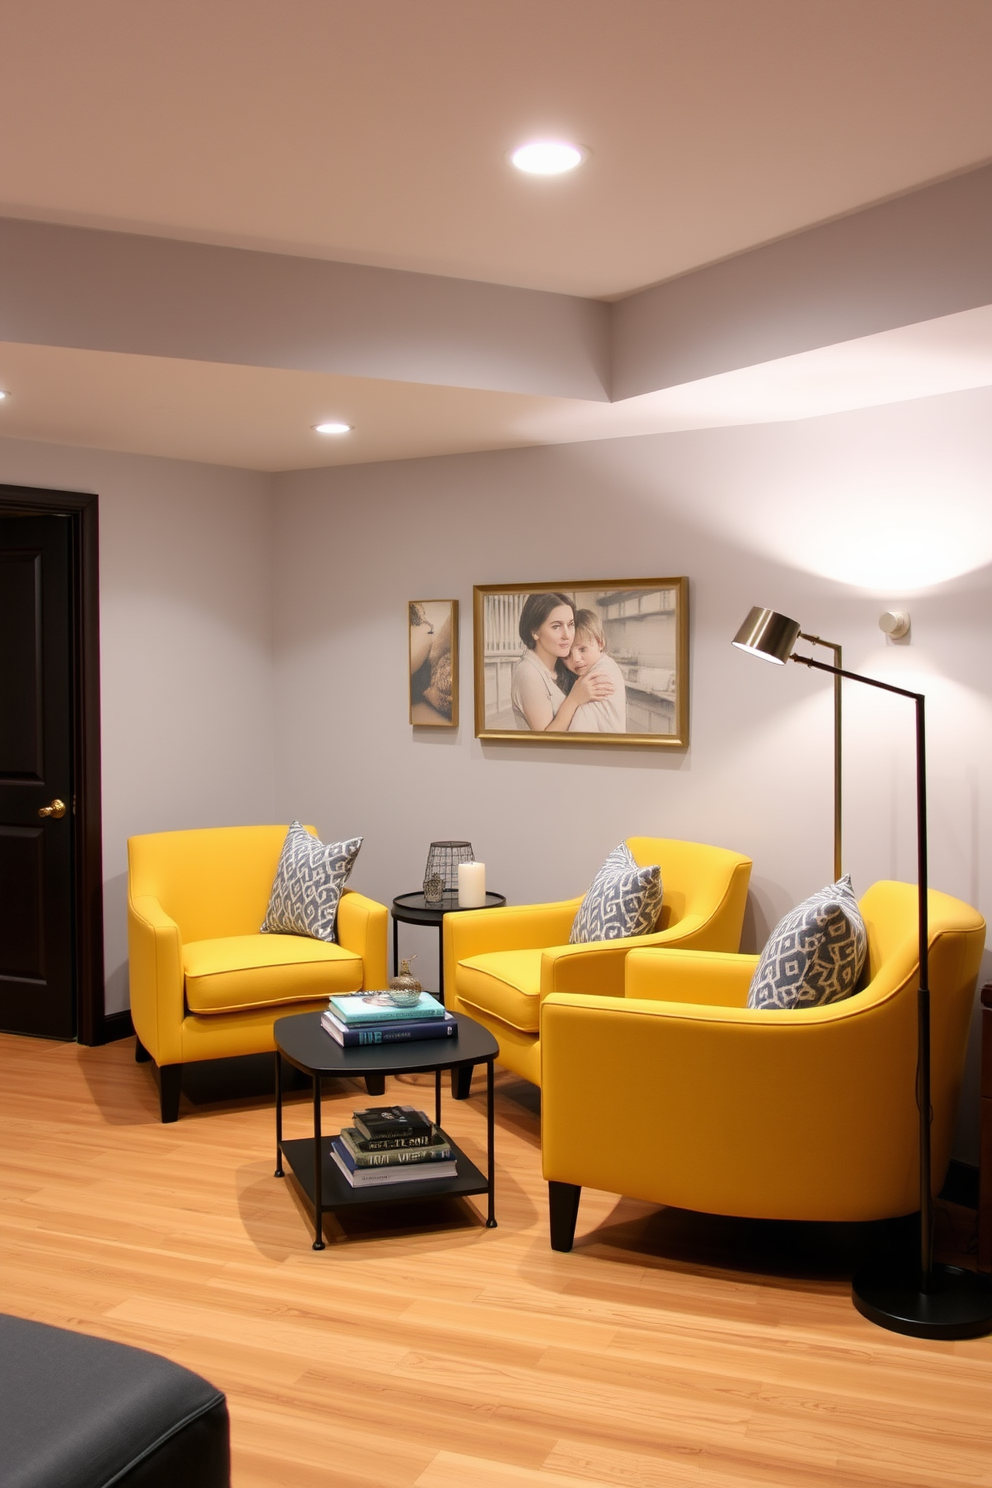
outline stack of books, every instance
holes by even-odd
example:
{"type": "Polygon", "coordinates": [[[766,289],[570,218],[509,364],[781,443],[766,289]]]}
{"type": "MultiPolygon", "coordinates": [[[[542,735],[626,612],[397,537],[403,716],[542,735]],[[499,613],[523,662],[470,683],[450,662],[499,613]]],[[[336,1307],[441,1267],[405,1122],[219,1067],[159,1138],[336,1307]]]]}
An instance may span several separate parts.
{"type": "Polygon", "coordinates": [[[328,1009],[320,1015],[323,1027],[339,1044],[346,1047],[456,1037],[458,1029],[457,1021],[430,993],[422,992],[418,1002],[408,1007],[399,1007],[386,1001],[369,1001],[364,994],[330,996],[328,1009]]]}
{"type": "Polygon", "coordinates": [[[453,1149],[445,1134],[421,1111],[409,1106],[389,1106],[353,1112],[353,1125],[344,1129],[331,1143],[331,1156],[350,1186],[357,1189],[457,1177],[457,1166],[453,1149]]]}

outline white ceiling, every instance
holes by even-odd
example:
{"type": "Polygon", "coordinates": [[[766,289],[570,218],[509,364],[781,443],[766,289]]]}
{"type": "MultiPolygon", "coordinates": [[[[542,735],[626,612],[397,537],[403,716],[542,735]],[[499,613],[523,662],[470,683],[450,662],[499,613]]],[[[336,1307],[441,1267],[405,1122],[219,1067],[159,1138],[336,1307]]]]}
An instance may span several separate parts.
{"type": "Polygon", "coordinates": [[[430,0],[171,0],[166,4],[120,0],[5,0],[0,58],[0,212],[410,269],[598,297],[616,296],[980,162],[992,155],[992,7],[987,0],[430,0]],[[577,139],[593,151],[584,169],[558,181],[522,177],[505,163],[505,150],[545,131],[577,139]]]}
{"type": "MultiPolygon", "coordinates": [[[[992,158],[992,4],[987,0],[413,0],[175,0],[159,5],[128,0],[0,0],[0,213],[612,298],[992,158]],[[576,138],[593,152],[578,173],[555,181],[521,177],[504,162],[507,149],[545,132],[576,138]]],[[[665,410],[639,399],[612,408],[547,399],[75,350],[0,346],[0,384],[14,395],[0,410],[0,432],[273,469],[639,432],[678,418],[734,422],[742,386],[676,415],[670,390],[665,410]],[[310,424],[342,410],[359,427],[345,444],[318,443],[310,424]]],[[[884,376],[867,402],[943,390],[966,362],[988,364],[988,323],[953,316],[908,380],[884,376]]],[[[866,399],[851,383],[888,354],[873,336],[826,375],[830,391],[805,403],[807,413],[866,399]]],[[[769,397],[750,402],[777,417],[801,416],[769,397]]]]}

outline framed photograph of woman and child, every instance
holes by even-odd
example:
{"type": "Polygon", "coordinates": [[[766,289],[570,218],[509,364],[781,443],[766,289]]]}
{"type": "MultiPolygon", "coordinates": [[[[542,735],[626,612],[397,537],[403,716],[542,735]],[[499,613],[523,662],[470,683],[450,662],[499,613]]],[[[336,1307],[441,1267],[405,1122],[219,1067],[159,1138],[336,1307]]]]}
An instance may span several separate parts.
{"type": "Polygon", "coordinates": [[[475,697],[476,736],[483,739],[686,747],[688,740],[688,579],[680,577],[613,581],[602,580],[475,586],[474,591],[475,697]]]}

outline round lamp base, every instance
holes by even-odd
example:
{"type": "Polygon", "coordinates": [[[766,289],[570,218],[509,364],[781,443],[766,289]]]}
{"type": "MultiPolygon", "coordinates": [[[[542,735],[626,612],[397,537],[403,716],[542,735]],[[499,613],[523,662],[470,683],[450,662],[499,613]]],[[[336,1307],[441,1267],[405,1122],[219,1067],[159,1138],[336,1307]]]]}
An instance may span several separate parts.
{"type": "Polygon", "coordinates": [[[992,1332],[992,1279],[957,1267],[936,1265],[932,1268],[928,1290],[921,1291],[919,1273],[911,1276],[875,1271],[856,1276],[852,1284],[852,1300],[858,1311],[870,1321],[884,1328],[914,1337],[937,1339],[964,1339],[984,1336],[992,1332]]]}

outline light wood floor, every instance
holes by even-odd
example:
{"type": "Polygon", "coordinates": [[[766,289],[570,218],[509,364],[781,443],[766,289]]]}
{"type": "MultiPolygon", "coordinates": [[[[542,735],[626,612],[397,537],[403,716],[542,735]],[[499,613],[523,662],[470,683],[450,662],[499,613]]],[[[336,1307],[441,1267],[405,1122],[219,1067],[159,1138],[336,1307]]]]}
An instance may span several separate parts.
{"type": "MultiPolygon", "coordinates": [[[[576,1249],[566,1256],[549,1249],[536,1091],[505,1074],[498,1077],[498,1230],[486,1231],[474,1200],[380,1211],[375,1228],[326,1226],[327,1250],[316,1254],[294,1185],[273,1179],[273,1108],[260,1092],[258,1065],[233,1067],[226,1099],[206,1101],[205,1071],[175,1126],[160,1126],[152,1071],[134,1064],[131,1041],[96,1050],[0,1036],[4,1094],[2,1207],[5,1310],[155,1350],[205,1375],[228,1392],[236,1488],[722,1488],[764,1483],[783,1488],[992,1485],[992,1340],[935,1344],[900,1338],[864,1322],[848,1301],[846,1239],[810,1229],[704,1219],[591,1192],[583,1194],[576,1249]]],[[[445,1100],[445,1124],[482,1166],[485,1104],[479,1093],[463,1106],[445,1100]]],[[[366,1101],[361,1086],[331,1088],[325,1111],[330,1129],[366,1101]]],[[[967,1246],[971,1214],[943,1209],[943,1243],[967,1246]]],[[[428,1105],[430,1088],[391,1080],[386,1097],[428,1105]]],[[[288,1135],[307,1135],[311,1111],[304,1093],[289,1108],[288,1135]]]]}

